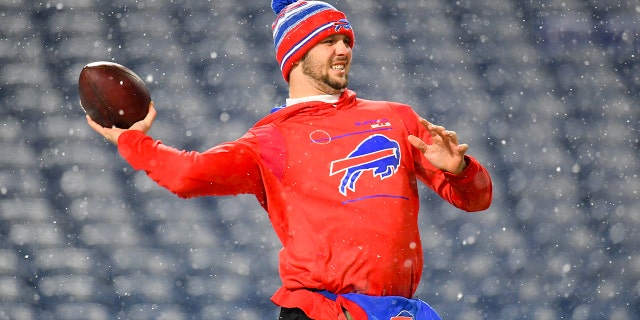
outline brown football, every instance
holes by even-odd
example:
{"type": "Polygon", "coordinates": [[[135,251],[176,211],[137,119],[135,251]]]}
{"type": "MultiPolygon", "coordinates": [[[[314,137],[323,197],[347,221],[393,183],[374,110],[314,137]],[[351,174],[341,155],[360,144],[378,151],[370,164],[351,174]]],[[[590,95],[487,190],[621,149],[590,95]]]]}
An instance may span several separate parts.
{"type": "Polygon", "coordinates": [[[100,61],[85,65],[80,74],[78,84],[80,103],[85,112],[96,122],[105,127],[117,127],[126,129],[146,116],[151,99],[149,91],[141,78],[128,68],[117,63],[100,61]]]}

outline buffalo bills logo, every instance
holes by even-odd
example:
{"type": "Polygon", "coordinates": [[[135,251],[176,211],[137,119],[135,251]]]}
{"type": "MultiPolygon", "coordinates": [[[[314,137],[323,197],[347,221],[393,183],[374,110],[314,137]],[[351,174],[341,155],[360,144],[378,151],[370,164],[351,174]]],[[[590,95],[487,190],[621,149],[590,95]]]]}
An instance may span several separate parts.
{"type": "Polygon", "coordinates": [[[351,29],[351,26],[349,22],[345,19],[341,19],[339,20],[334,22],[333,25],[334,23],[335,32],[339,32],[341,28],[343,28],[347,30],[351,29]]]}
{"type": "Polygon", "coordinates": [[[331,162],[330,171],[331,176],[339,173],[344,172],[339,188],[340,193],[346,196],[347,189],[355,192],[356,183],[364,171],[372,171],[373,177],[378,177],[382,180],[395,174],[400,164],[400,148],[397,142],[388,138],[383,135],[377,134],[368,137],[363,141],[345,158],[331,162]]]}

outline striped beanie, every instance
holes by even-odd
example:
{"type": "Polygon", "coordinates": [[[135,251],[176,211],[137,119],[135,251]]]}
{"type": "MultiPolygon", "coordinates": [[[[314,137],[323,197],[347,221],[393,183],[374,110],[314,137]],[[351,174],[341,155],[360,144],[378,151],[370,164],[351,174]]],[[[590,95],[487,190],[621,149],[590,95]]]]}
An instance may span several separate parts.
{"type": "Polygon", "coordinates": [[[329,4],[321,1],[274,0],[273,0],[272,7],[277,16],[272,26],[276,58],[279,64],[284,80],[288,82],[291,68],[299,60],[314,46],[328,36],[335,34],[343,34],[351,39],[350,46],[353,47],[354,41],[354,34],[350,24],[347,20],[345,14],[329,4]]]}

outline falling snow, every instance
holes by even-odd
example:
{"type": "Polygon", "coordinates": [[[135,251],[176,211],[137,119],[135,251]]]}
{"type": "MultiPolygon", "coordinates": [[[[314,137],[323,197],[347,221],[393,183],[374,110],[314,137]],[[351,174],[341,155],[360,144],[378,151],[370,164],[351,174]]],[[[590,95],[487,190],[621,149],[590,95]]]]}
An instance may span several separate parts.
{"type": "MultiPolygon", "coordinates": [[[[89,129],[78,102],[77,78],[83,65],[95,61],[112,61],[126,65],[146,80],[159,115],[150,133],[167,144],[186,149],[201,150],[238,137],[287,97],[287,88],[276,65],[270,27],[275,17],[267,1],[74,1],[40,2],[0,0],[0,149],[0,236],[0,318],[19,319],[128,319],[276,319],[277,310],[268,299],[278,287],[278,243],[266,216],[253,197],[179,199],[150,181],[143,173],[133,171],[110,146],[89,129]]],[[[412,105],[421,116],[455,131],[474,156],[487,166],[495,182],[494,202],[490,210],[469,215],[452,208],[423,187],[420,223],[425,257],[423,278],[415,296],[429,302],[445,319],[640,320],[640,177],[639,91],[640,5],[637,1],[587,1],[429,0],[407,1],[366,0],[331,2],[346,12],[357,36],[350,85],[362,98],[400,101],[412,105]]]]}

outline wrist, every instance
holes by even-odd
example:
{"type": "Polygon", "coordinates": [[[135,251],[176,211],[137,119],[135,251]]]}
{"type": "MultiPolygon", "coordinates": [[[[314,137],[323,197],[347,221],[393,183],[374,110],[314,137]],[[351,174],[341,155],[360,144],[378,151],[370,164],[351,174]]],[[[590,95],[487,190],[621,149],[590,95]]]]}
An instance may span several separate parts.
{"type": "Polygon", "coordinates": [[[457,174],[462,173],[467,166],[467,162],[468,160],[466,156],[464,156],[463,159],[458,166],[458,168],[454,171],[453,171],[450,173],[457,174]]]}

